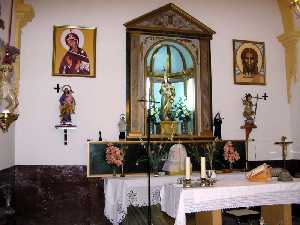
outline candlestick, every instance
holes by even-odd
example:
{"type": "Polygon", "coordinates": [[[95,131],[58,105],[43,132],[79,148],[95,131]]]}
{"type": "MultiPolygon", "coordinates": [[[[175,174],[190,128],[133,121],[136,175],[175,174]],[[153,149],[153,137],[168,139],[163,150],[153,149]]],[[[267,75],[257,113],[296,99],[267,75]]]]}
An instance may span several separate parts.
{"type": "Polygon", "coordinates": [[[206,168],[205,157],[201,157],[201,166],[200,177],[202,178],[206,178],[206,168]]]}
{"type": "Polygon", "coordinates": [[[190,157],[186,157],[186,180],[190,180],[191,179],[191,175],[190,170],[191,169],[190,166],[190,157]]]}

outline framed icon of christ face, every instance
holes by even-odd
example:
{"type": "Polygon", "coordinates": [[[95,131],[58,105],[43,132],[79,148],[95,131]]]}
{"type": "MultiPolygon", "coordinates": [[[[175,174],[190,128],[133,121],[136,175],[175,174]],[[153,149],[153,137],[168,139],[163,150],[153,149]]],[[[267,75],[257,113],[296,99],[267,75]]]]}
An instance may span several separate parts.
{"type": "Polygon", "coordinates": [[[53,35],[53,53],[52,72],[53,76],[90,77],[96,77],[96,27],[84,27],[65,25],[63,26],[54,26],[53,35]]]}
{"type": "Polygon", "coordinates": [[[249,41],[243,40],[233,40],[233,54],[234,82],[235,84],[250,85],[266,85],[266,75],[265,54],[265,46],[264,42],[249,41]]]}

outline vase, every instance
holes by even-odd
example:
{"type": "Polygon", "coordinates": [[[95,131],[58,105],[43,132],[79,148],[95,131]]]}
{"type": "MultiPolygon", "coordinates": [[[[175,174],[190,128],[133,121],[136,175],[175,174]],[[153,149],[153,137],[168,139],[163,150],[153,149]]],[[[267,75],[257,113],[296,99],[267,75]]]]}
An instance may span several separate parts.
{"type": "Polygon", "coordinates": [[[188,120],[183,120],[181,124],[181,130],[182,134],[188,134],[188,120]]]}
{"type": "Polygon", "coordinates": [[[150,123],[150,134],[156,134],[156,126],[154,122],[152,120],[150,123]]]}
{"type": "Polygon", "coordinates": [[[211,170],[213,169],[209,170],[206,170],[206,175],[208,179],[216,179],[216,175],[215,170],[211,170]]]}
{"type": "Polygon", "coordinates": [[[116,166],[112,166],[112,173],[115,178],[117,175],[117,167],[116,166]]]}
{"type": "Polygon", "coordinates": [[[154,164],[153,166],[152,164],[152,170],[155,177],[158,177],[159,175],[159,165],[158,164],[154,164]]]}
{"type": "Polygon", "coordinates": [[[233,163],[229,163],[229,169],[232,170],[233,168],[233,163]]]}

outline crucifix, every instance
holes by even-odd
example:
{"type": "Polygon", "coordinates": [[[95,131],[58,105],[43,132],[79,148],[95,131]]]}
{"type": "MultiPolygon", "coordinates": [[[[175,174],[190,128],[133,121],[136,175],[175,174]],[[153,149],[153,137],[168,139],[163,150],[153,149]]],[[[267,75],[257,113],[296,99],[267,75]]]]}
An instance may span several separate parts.
{"type": "Polygon", "coordinates": [[[283,165],[283,169],[281,173],[279,175],[278,180],[281,181],[291,181],[292,179],[292,177],[288,171],[286,167],[287,151],[287,147],[288,145],[294,143],[292,142],[287,142],[286,139],[288,139],[284,136],[282,136],[281,139],[281,141],[273,143],[282,147],[282,153],[283,165]]]}

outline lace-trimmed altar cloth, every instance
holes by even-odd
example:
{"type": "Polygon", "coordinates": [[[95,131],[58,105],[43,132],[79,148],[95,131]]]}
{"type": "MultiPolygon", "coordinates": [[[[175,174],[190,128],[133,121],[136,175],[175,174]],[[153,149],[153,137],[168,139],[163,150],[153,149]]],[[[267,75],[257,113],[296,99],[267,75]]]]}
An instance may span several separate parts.
{"type": "MultiPolygon", "coordinates": [[[[146,174],[140,174],[138,175],[129,175],[123,178],[117,177],[110,177],[104,178],[104,186],[105,202],[104,215],[109,219],[112,224],[116,225],[122,222],[125,218],[127,214],[127,209],[130,205],[140,207],[148,205],[148,180],[146,174]]],[[[179,176],[169,176],[155,177],[151,176],[151,205],[160,204],[160,192],[164,184],[175,184],[179,176]]],[[[219,175],[220,178],[228,180],[237,179],[237,176],[232,174],[227,174],[225,175],[219,175]]],[[[199,172],[193,174],[192,179],[196,180],[200,176],[199,172]]],[[[172,199],[169,201],[173,201],[172,199]]]]}
{"type": "Polygon", "coordinates": [[[236,174],[236,179],[224,179],[224,176],[218,175],[217,179],[218,179],[217,183],[212,187],[182,189],[182,185],[174,184],[167,184],[162,187],[161,194],[161,209],[175,219],[175,225],[186,225],[186,218],[185,213],[189,213],[196,212],[216,210],[230,208],[247,207],[264,205],[287,204],[300,203],[300,179],[294,179],[294,181],[288,182],[279,182],[274,179],[270,182],[266,183],[258,182],[251,182],[245,179],[244,175],[236,174]]]}
{"type": "MultiPolygon", "coordinates": [[[[117,177],[113,178],[105,178],[104,182],[104,186],[105,202],[104,214],[110,221],[114,225],[121,223],[125,218],[127,214],[127,209],[130,205],[140,207],[148,205],[148,180],[146,175],[137,175],[135,176],[127,176],[124,178],[117,177]]],[[[151,177],[151,205],[155,205],[160,203],[160,191],[163,185],[170,183],[175,183],[178,177],[174,176],[163,176],[161,177],[151,177]]]]}

